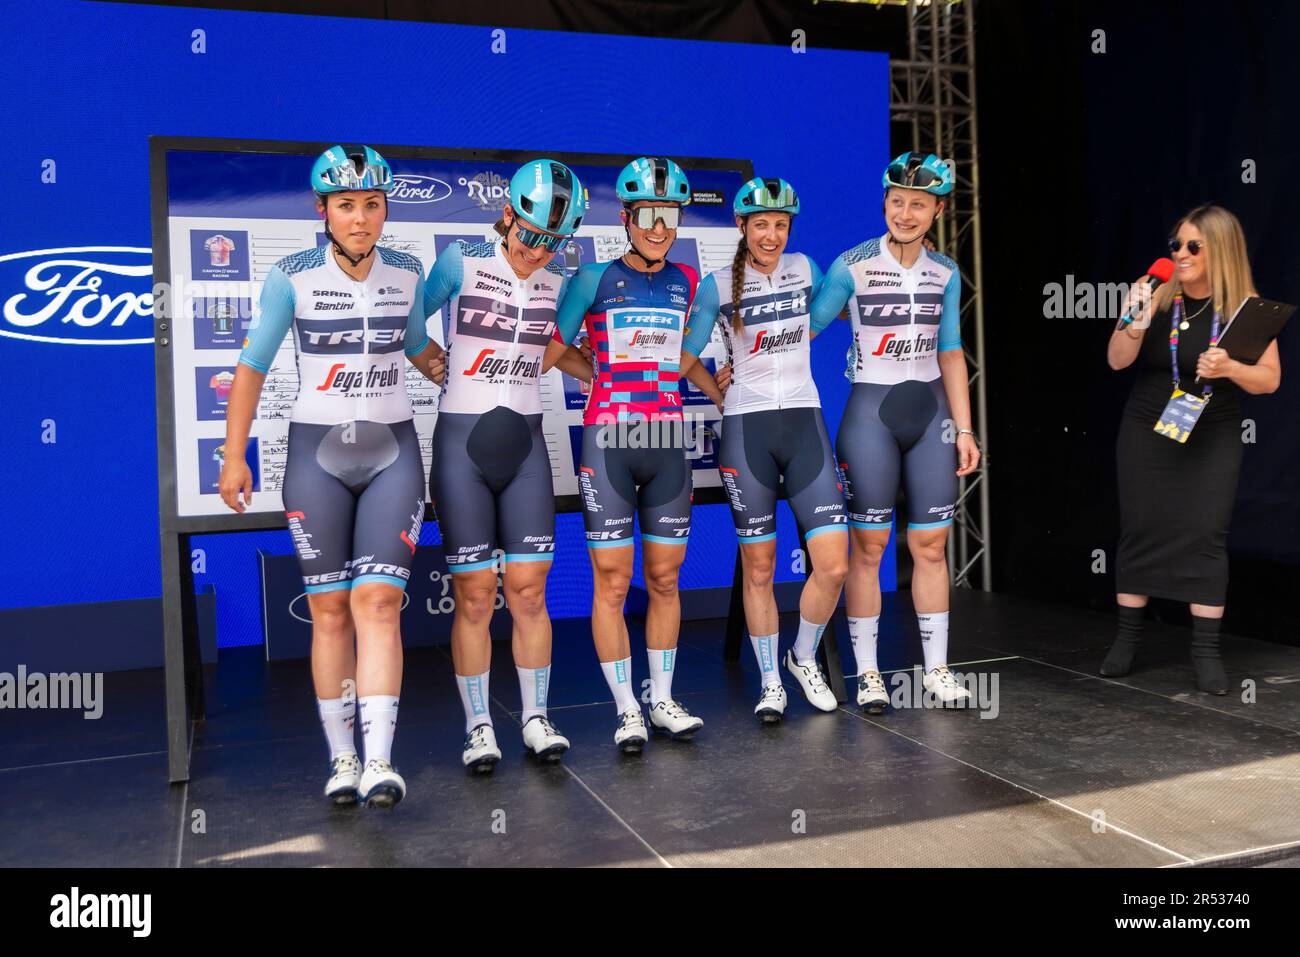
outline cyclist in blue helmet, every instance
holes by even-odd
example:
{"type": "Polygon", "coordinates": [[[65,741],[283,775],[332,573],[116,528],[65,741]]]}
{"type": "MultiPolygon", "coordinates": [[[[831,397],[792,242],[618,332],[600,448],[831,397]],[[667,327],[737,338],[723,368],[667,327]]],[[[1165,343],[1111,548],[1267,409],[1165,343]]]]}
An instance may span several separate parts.
{"type": "Polygon", "coordinates": [[[792,186],[783,179],[755,178],[744,184],[735,197],[732,210],[741,233],[732,266],[704,277],[692,308],[685,349],[693,362],[717,329],[726,346],[732,377],[726,392],[718,464],[729,497],[743,565],[746,622],[763,683],[755,713],[765,724],[780,722],[787,703],[781,679],[778,612],[773,592],[778,491],[782,485],[809,546],[812,569],[801,595],[798,634],[784,662],[813,706],[828,713],[839,707],[818,666],[815,654],[820,637],[836,606],[847,569],[847,520],[834,455],[820,409],[821,402],[811,371],[809,307],[822,285],[822,272],[809,256],[785,251],[800,201],[792,186]]]}
{"type": "MultiPolygon", "coordinates": [[[[650,726],[675,739],[690,739],[704,724],[671,695],[680,625],[678,578],[691,525],[692,468],[686,456],[686,431],[679,388],[683,332],[698,278],[693,267],[667,260],[691,192],[685,171],[666,157],[639,157],[621,169],[615,184],[630,247],[620,259],[584,264],[568,283],[558,312],[559,338],[571,343],[585,325],[595,354],[597,370],[585,410],[580,475],[587,543],[593,570],[592,638],[616,707],[615,745],[624,753],[640,753],[649,737],[633,679],[628,632],[623,610],[634,565],[634,521],[639,518],[647,594],[646,640],[650,679],[650,726]]],[[[707,370],[700,366],[690,379],[717,403],[722,399],[707,370]]]]}
{"type": "Polygon", "coordinates": [[[542,376],[556,363],[567,372],[591,374],[589,365],[577,351],[553,342],[556,308],[564,282],[563,268],[553,259],[580,227],[587,210],[586,189],[567,165],[545,158],[526,162],[511,179],[509,201],[496,228],[502,240],[480,243],[457,242],[444,249],[431,269],[424,299],[425,312],[432,316],[445,306],[448,380],[440,399],[433,444],[429,485],[457,603],[452,628],[452,660],[466,719],[462,762],[475,772],[491,771],[501,756],[489,707],[490,623],[500,582],[513,622],[513,648],[521,695],[523,738],[528,751],[543,761],[558,761],[570,743],[549,720],[547,709],[552,633],[545,600],[546,579],[554,556],[554,494],[550,461],[542,428],[542,376]]]}
{"type": "Polygon", "coordinates": [[[263,280],[259,306],[238,362],[228,402],[224,462],[218,487],[227,506],[242,513],[252,499],[253,477],[244,455],[265,378],[272,369],[296,375],[300,387],[290,418],[282,497],[312,616],[312,668],[318,711],[330,751],[330,776],[324,792],[336,804],[363,802],[372,807],[392,807],[404,797],[407,785],[390,763],[402,674],[402,652],[399,616],[425,509],[423,465],[404,378],[407,357],[429,375],[434,353],[425,329],[423,268],[415,257],[376,245],[383,229],[393,174],[382,157],[367,146],[351,151],[335,145],[317,160],[310,179],[331,245],[314,247],[280,258],[263,280]],[[353,728],[359,704],[365,759],[364,768],[357,756],[353,728]],[[293,355],[281,356],[281,346],[292,331],[293,355]]]}
{"type": "Polygon", "coordinates": [[[858,245],[835,259],[812,306],[812,328],[820,332],[849,305],[854,336],[846,375],[854,381],[837,436],[837,453],[844,481],[851,540],[850,566],[845,591],[850,632],[859,669],[858,703],[872,713],[880,713],[889,701],[875,656],[880,607],[879,566],[893,527],[894,505],[901,480],[910,517],[906,540],[914,562],[912,592],[922,643],[925,687],[945,703],[963,702],[971,697],[947,668],[949,587],[945,548],[956,507],[959,478],[975,472],[981,455],[972,430],[967,368],[960,335],[960,273],[954,261],[925,247],[924,239],[954,185],[951,169],[934,155],[909,152],[891,162],[883,175],[886,234],[858,245]]]}

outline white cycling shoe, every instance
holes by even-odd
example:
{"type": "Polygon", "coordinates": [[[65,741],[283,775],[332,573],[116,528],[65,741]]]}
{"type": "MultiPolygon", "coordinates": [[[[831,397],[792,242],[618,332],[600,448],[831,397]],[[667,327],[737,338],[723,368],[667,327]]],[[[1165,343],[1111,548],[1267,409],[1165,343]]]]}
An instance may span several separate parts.
{"type": "Polygon", "coordinates": [[[889,702],[889,698],[883,678],[878,670],[869,670],[859,675],[856,703],[869,714],[881,714],[889,702]]]}
{"type": "Polygon", "coordinates": [[[525,723],[522,731],[524,743],[531,753],[541,760],[547,762],[558,762],[565,751],[570,748],[570,742],[550,722],[545,715],[535,715],[525,723]]]}
{"type": "Polygon", "coordinates": [[[788,701],[786,691],[781,683],[763,686],[760,699],[754,710],[754,714],[766,725],[773,725],[781,722],[788,701]]]}
{"type": "Polygon", "coordinates": [[[462,759],[465,767],[477,773],[487,773],[492,771],[501,757],[501,752],[497,744],[493,726],[485,723],[476,726],[467,733],[464,744],[462,759]]]}
{"type": "Polygon", "coordinates": [[[795,662],[792,649],[787,652],[785,663],[786,668],[798,681],[809,703],[821,711],[832,712],[838,708],[838,702],[835,695],[827,685],[818,663],[814,660],[805,665],[795,662]]]}
{"type": "Polygon", "coordinates": [[[643,716],[639,706],[628,709],[619,715],[618,724],[614,736],[615,742],[622,752],[630,754],[640,754],[647,741],[647,732],[643,716]]]}
{"type": "Polygon", "coordinates": [[[655,729],[667,734],[675,740],[688,740],[703,727],[703,719],[691,715],[684,706],[674,700],[668,699],[652,707],[649,713],[651,726],[655,729]]]}
{"type": "Polygon", "coordinates": [[[964,704],[970,700],[971,694],[966,688],[959,684],[946,665],[942,665],[931,671],[926,672],[923,677],[923,685],[926,690],[932,692],[941,703],[946,704],[955,703],[964,704]]]}
{"type": "Polygon", "coordinates": [[[368,808],[392,808],[404,798],[406,793],[406,786],[403,778],[396,772],[388,761],[380,759],[369,759],[366,764],[359,781],[359,799],[368,808]]]}
{"type": "Polygon", "coordinates": [[[330,765],[331,775],[324,789],[324,795],[337,805],[355,804],[358,799],[358,788],[361,775],[361,765],[358,755],[354,752],[340,755],[332,760],[330,765]]]}

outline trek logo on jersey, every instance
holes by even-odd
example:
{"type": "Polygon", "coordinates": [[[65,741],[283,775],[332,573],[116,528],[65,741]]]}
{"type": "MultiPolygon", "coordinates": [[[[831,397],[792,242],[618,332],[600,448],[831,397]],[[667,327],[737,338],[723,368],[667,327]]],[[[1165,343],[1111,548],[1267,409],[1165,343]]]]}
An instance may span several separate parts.
{"type": "MultiPolygon", "coordinates": [[[[356,317],[344,319],[299,319],[297,323],[300,350],[306,354],[384,354],[402,350],[406,332],[406,317],[394,316],[390,317],[376,317],[366,320],[356,317]]],[[[350,308],[348,304],[332,304],[350,308]]]]}
{"type": "Polygon", "coordinates": [[[928,335],[920,333],[910,338],[901,338],[892,332],[883,334],[877,348],[869,354],[874,357],[890,357],[899,359],[928,353],[934,351],[937,346],[938,332],[928,335]]]}
{"type": "Polygon", "coordinates": [[[481,375],[490,380],[500,377],[511,377],[519,379],[536,378],[540,375],[542,356],[519,355],[513,361],[495,356],[495,349],[483,349],[468,368],[461,374],[471,377],[481,375]]]}
{"type": "Polygon", "coordinates": [[[789,298],[781,299],[767,296],[764,301],[755,303],[742,299],[740,314],[745,323],[770,317],[778,320],[808,313],[808,288],[795,291],[789,298]]]}
{"type": "Polygon", "coordinates": [[[664,310],[642,309],[621,309],[609,311],[613,329],[619,329],[641,327],[659,329],[676,329],[680,319],[680,313],[664,310]]]}
{"type": "Polygon", "coordinates": [[[668,341],[668,334],[665,332],[649,332],[638,329],[633,335],[628,347],[638,346],[659,345],[667,345],[668,341]]]}
{"type": "Polygon", "coordinates": [[[395,362],[386,368],[376,366],[364,371],[348,371],[346,363],[336,363],[329,369],[323,382],[315,388],[319,392],[337,392],[349,397],[358,392],[393,388],[402,381],[402,367],[395,362]]]}
{"type": "Polygon", "coordinates": [[[920,301],[920,296],[914,304],[908,301],[906,297],[900,297],[903,301],[895,302],[882,302],[871,296],[859,296],[857,301],[861,316],[865,319],[876,318],[888,318],[908,319],[912,317],[941,317],[944,306],[941,298],[934,302],[920,301]]]}
{"type": "Polygon", "coordinates": [[[754,347],[750,350],[749,355],[762,354],[766,355],[778,351],[782,351],[788,346],[794,345],[802,342],[804,337],[804,326],[793,329],[786,329],[774,334],[767,330],[760,330],[756,337],[754,347]]]}
{"type": "Polygon", "coordinates": [[[516,341],[522,344],[546,346],[554,330],[555,312],[553,308],[526,309],[520,319],[516,307],[501,304],[498,300],[472,296],[460,296],[456,319],[456,330],[457,334],[506,342],[516,341]]]}

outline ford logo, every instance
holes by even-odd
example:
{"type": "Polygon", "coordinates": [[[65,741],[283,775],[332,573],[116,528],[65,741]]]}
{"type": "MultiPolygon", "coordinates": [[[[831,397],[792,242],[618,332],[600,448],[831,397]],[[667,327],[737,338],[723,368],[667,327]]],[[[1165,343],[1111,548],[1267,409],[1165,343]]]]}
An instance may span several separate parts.
{"type": "Polygon", "coordinates": [[[444,181],[433,177],[409,174],[395,174],[393,187],[388,194],[388,201],[397,203],[418,204],[440,201],[451,195],[452,187],[444,181]]]}
{"type": "Polygon", "coordinates": [[[36,250],[0,255],[0,295],[4,301],[0,319],[0,336],[66,345],[133,345],[153,343],[152,329],[154,309],[151,247],[89,246],[36,250]]]}

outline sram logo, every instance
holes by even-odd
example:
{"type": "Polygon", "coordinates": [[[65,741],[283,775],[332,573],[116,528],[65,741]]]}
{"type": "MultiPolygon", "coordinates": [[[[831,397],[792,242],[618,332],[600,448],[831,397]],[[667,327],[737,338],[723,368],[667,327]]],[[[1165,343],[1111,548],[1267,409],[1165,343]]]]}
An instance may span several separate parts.
{"type": "Polygon", "coordinates": [[[133,345],[153,343],[152,326],[154,309],[152,251],[150,247],[86,246],[35,250],[0,255],[0,297],[4,298],[0,321],[0,336],[62,345],[133,345]]]}

